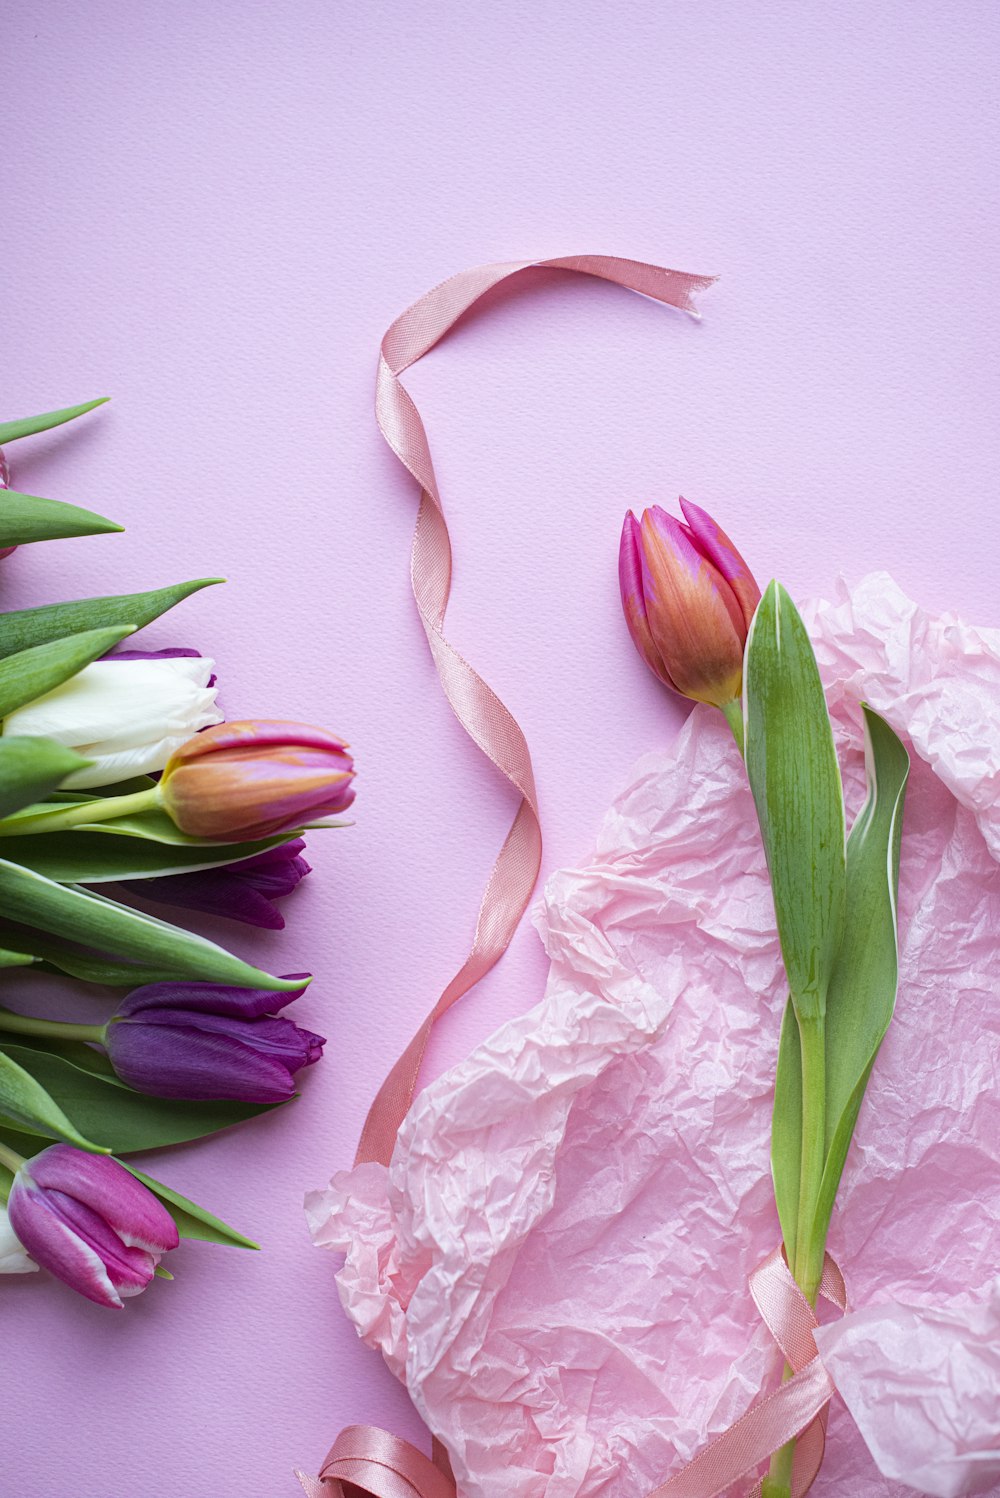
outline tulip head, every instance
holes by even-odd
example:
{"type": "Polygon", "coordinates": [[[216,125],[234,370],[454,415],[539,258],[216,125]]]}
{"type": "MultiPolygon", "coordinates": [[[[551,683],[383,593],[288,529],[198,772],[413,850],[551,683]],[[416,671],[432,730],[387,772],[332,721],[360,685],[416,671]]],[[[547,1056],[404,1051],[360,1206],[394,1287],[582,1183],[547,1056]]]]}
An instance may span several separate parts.
{"type": "Polygon", "coordinates": [[[122,887],[131,893],[153,901],[235,920],[260,928],[279,930],[286,924],[275,902],[290,894],[312,869],[304,856],[305,841],[299,837],[240,862],[204,870],[122,882],[122,887]]]}
{"type": "Polygon", "coordinates": [[[34,1260],[90,1300],[105,1306],[122,1309],[123,1299],[141,1292],[151,1280],[161,1255],[179,1244],[177,1226],[161,1202],[119,1163],[107,1156],[89,1154],[64,1144],[56,1144],[21,1165],[15,1176],[8,1204],[9,1220],[17,1238],[34,1260]]]}
{"type": "MultiPolygon", "coordinates": [[[[9,470],[6,458],[2,448],[0,448],[0,491],[9,488],[10,482],[9,470]]],[[[7,557],[17,549],[14,545],[8,547],[0,548],[0,559],[7,557]]]]}
{"type": "Polygon", "coordinates": [[[656,506],[645,511],[640,522],[630,511],[624,522],[619,555],[619,578],[624,612],[632,639],[648,666],[670,689],[690,698],[723,708],[740,697],[744,647],[760,591],[742,556],[706,511],[681,499],[683,523],[656,506]]]}
{"type": "Polygon", "coordinates": [[[278,721],[248,721],[218,725],[190,739],[169,758],[161,781],[162,804],[182,832],[210,841],[236,842],[266,838],[324,816],[337,815],[353,803],[353,761],[344,742],[331,732],[307,725],[278,721]]]}
{"type": "Polygon", "coordinates": [[[137,1091],[151,1095],[189,1100],[233,1099],[257,1104],[287,1101],[295,1093],[294,1073],[321,1058],[324,1039],[271,1012],[297,998],[303,990],[281,994],[202,983],[164,982],[142,986],[128,995],[105,1031],[104,1046],[119,1078],[137,1091]]]}
{"type": "Polygon", "coordinates": [[[93,662],[57,688],[10,713],[3,722],[3,733],[44,737],[79,751],[91,762],[85,770],[74,773],[62,784],[69,789],[93,788],[162,770],[173,752],[206,726],[219,723],[222,715],[216,704],[212,659],[173,651],[150,656],[142,652],[126,653],[93,662]]]}

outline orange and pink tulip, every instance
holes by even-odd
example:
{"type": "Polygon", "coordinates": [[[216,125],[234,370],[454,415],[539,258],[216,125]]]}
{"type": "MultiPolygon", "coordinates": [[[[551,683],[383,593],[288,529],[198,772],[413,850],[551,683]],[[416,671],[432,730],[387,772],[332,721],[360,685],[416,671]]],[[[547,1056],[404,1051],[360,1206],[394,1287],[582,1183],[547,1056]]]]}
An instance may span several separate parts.
{"type": "Polygon", "coordinates": [[[330,731],[307,725],[278,721],[248,721],[219,724],[195,735],[173,753],[164,770],[159,789],[160,802],[182,832],[208,840],[230,842],[263,839],[320,818],[341,813],[353,802],[354,765],[345,743],[330,731]]]}
{"type": "Polygon", "coordinates": [[[681,498],[683,523],[656,505],[644,511],[640,521],[629,511],[622,532],[619,560],[619,576],[624,613],[634,643],[653,673],[668,687],[686,697],[727,710],[741,697],[744,647],[752,618],[761,594],[753,575],[728,536],[705,511],[681,498]]]}

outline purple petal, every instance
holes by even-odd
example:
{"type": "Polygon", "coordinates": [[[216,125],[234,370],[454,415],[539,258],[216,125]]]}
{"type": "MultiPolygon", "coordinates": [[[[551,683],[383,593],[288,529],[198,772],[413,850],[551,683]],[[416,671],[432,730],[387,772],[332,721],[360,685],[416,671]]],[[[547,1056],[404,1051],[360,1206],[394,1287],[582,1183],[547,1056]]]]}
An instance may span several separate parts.
{"type": "Polygon", "coordinates": [[[228,1034],[165,1025],[161,1027],[126,1022],[109,1027],[107,1047],[117,1074],[130,1086],[149,1095],[197,1100],[232,1099],[258,1103],[284,1102],[294,1094],[294,1085],[288,1065],[270,1055],[263,1055],[228,1034]]]}
{"type": "Polygon", "coordinates": [[[161,1253],[177,1246],[179,1240],[176,1224],[162,1203],[119,1162],[109,1157],[88,1153],[68,1145],[58,1144],[45,1149],[22,1167],[22,1174],[41,1190],[62,1192],[96,1211],[127,1246],[142,1248],[154,1253],[161,1253]]]}
{"type": "MultiPolygon", "coordinates": [[[[240,1019],[252,1019],[284,1007],[302,994],[306,985],[296,991],[279,993],[263,990],[253,990],[207,983],[185,982],[161,982],[136,988],[118,1005],[117,1016],[124,1018],[161,1008],[173,1010],[180,1009],[231,1016],[240,1019]]],[[[309,974],[290,974],[288,979],[309,978],[309,974]]]]}
{"type": "Polygon", "coordinates": [[[250,881],[234,876],[227,868],[146,879],[122,881],[121,888],[138,897],[184,909],[235,920],[260,929],[281,930],[285,925],[284,918],[267,894],[254,887],[250,881]]]}

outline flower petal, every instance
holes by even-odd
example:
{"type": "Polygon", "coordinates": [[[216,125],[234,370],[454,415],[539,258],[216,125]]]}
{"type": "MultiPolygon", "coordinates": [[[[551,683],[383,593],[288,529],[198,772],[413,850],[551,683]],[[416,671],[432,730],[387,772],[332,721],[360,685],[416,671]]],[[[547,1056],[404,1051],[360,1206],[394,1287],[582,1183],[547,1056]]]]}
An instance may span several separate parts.
{"type": "Polygon", "coordinates": [[[706,511],[682,497],[679,502],[687,524],[699,548],[713,563],[732,590],[742,617],[744,643],[754,613],[761,597],[761,592],[747,564],[729,537],[706,511]]]}
{"type": "Polygon", "coordinates": [[[720,704],[740,695],[743,645],[733,617],[734,605],[728,588],[711,562],[700,553],[685,527],[659,507],[645,510],[641,524],[643,586],[650,631],[676,690],[694,699],[720,704]]]}
{"type": "Polygon", "coordinates": [[[650,669],[668,686],[674,687],[652,636],[646,612],[643,588],[640,527],[633,513],[629,510],[624,521],[619,548],[619,583],[625,619],[634,644],[650,669]]]}
{"type": "Polygon", "coordinates": [[[107,1048],[117,1074],[130,1086],[149,1095],[194,1100],[236,1099],[249,1102],[272,1103],[285,1101],[294,1095],[294,1083],[288,1066],[272,1056],[262,1055],[231,1035],[199,1028],[126,1021],[109,1026],[107,1048]]]}
{"type": "Polygon", "coordinates": [[[87,1153],[68,1145],[58,1144],[49,1147],[22,1166],[18,1177],[45,1191],[60,1191],[97,1211],[127,1246],[143,1248],[153,1253],[162,1253],[177,1246],[179,1239],[176,1223],[161,1202],[119,1162],[109,1157],[87,1153]]]}

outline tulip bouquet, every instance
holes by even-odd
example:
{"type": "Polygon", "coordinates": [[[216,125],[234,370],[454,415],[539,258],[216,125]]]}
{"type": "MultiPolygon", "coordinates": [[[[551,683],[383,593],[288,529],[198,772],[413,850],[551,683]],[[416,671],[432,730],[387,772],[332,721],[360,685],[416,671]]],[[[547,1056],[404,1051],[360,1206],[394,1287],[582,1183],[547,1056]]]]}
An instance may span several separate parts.
{"type": "MultiPolygon", "coordinates": [[[[787,592],[773,581],[762,596],[747,565],[727,536],[703,510],[682,500],[683,523],[657,507],[625,520],[618,560],[624,612],[633,640],[651,670],[671,689],[723,712],[745,762],[770,873],[777,927],[789,990],[778,1055],[772,1130],[772,1174],[786,1262],[809,1305],[814,1307],[823,1277],[828,1226],[865,1089],[893,1011],[897,982],[896,908],[903,808],[909,762],[902,744],[884,719],[863,706],[869,794],[847,837],[844,796],[828,711],[809,635],[787,592]]],[[[809,1483],[791,1440],[773,1455],[762,1498],[785,1498],[809,1483]]]]}
{"type": "MultiPolygon", "coordinates": [[[[184,1236],[249,1247],[257,1245],[201,1207],[116,1157],[207,1136],[293,1099],[296,1072],[320,1058],[324,1039],[278,1013],[304,992],[311,975],[272,976],[201,936],[135,908],[131,896],[275,929],[285,924],[276,904],[308,873],[302,833],[346,809],[353,799],[353,764],[345,743],[327,730],[281,721],[225,722],[217,704],[213,662],[186,648],[152,652],[120,648],[122,641],[216,579],[205,579],[144,593],[78,600],[0,614],[0,959],[12,1007],[0,1006],[0,1202],[0,1272],[44,1267],[95,1303],[116,1308],[164,1272],[158,1260],[184,1236]],[[125,993],[102,1023],[56,1021],[31,1015],[29,973],[38,971],[125,993]]],[[[29,542],[115,531],[121,527],[89,511],[12,490],[3,445],[82,416],[99,401],[0,426],[0,558],[29,542]]]]}

